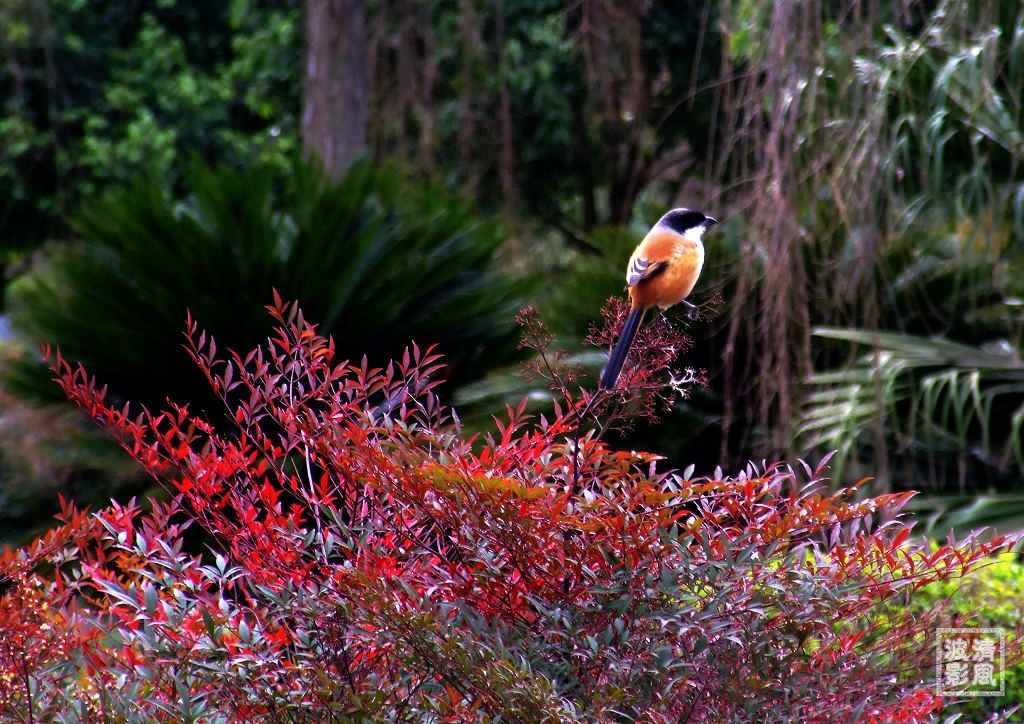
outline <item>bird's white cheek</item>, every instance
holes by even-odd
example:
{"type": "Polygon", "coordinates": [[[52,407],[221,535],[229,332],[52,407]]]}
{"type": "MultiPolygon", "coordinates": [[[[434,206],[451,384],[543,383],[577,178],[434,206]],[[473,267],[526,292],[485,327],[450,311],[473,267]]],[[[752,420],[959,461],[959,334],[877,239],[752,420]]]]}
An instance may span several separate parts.
{"type": "Polygon", "coordinates": [[[699,245],[702,243],[702,239],[706,229],[704,226],[696,226],[686,230],[683,236],[686,240],[694,242],[699,245]]]}

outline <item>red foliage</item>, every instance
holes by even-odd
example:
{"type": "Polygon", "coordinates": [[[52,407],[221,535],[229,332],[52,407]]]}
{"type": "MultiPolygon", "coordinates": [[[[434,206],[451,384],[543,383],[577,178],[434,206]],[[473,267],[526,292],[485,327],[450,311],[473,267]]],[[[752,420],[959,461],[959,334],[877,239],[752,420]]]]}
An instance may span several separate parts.
{"type": "MultiPolygon", "coordinates": [[[[92,377],[57,354],[54,367],[67,396],[110,431],[175,498],[144,513],[133,503],[112,507],[90,518],[69,510],[64,528],[24,551],[6,554],[0,573],[18,582],[0,610],[0,640],[22,642],[2,650],[0,677],[34,681],[36,718],[77,700],[108,716],[140,711],[159,717],[218,713],[232,720],[320,720],[343,711],[348,718],[578,720],[623,718],[653,721],[790,718],[813,720],[921,721],[939,707],[926,682],[934,656],[925,637],[942,615],[905,616],[905,599],[928,582],[961,575],[1013,540],[969,541],[936,549],[913,539],[898,514],[910,493],[857,500],[854,489],[822,493],[824,463],[802,477],[784,465],[692,481],[658,467],[658,455],[611,450],[599,437],[608,424],[635,410],[651,414],[672,390],[671,354],[657,349],[674,332],[659,320],[615,393],[570,392],[571,379],[550,356],[537,367],[565,397],[552,415],[531,419],[520,404],[475,448],[432,393],[439,357],[415,347],[384,369],[333,361],[334,345],[279,298],[270,309],[280,327],[263,349],[223,355],[190,318],[186,346],[227,406],[234,426],[222,431],[182,406],[159,413],[112,408],[92,377]],[[186,553],[185,528],[196,524],[214,550],[209,556],[186,553]],[[44,584],[35,569],[72,544],[78,559],[60,561],[44,584]],[[58,646],[69,662],[65,679],[47,675],[45,663],[58,646]],[[45,615],[30,601],[33,590],[45,591],[57,611],[45,615]]],[[[531,312],[524,317],[531,345],[546,349],[544,326],[531,312]]],[[[28,687],[1,701],[30,708],[28,687]]]]}
{"type": "Polygon", "coordinates": [[[61,498],[61,524],[21,549],[4,548],[0,553],[0,712],[16,712],[28,697],[32,683],[38,673],[52,668],[50,678],[57,682],[68,675],[60,670],[60,665],[72,651],[91,655],[96,634],[81,624],[81,612],[62,576],[44,577],[38,573],[41,568],[59,568],[74,557],[76,547],[94,538],[99,527],[96,520],[77,510],[61,498]]]}

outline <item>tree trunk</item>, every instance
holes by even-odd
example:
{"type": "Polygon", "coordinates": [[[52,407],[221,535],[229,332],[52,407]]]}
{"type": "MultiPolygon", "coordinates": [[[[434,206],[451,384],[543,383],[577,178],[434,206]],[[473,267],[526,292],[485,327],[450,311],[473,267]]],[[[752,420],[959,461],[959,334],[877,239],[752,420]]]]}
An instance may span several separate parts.
{"type": "Polygon", "coordinates": [[[303,146],[305,155],[319,157],[330,176],[336,179],[344,173],[353,160],[363,154],[367,147],[367,66],[368,42],[365,0],[305,0],[305,37],[306,41],[303,122],[303,146]]]}

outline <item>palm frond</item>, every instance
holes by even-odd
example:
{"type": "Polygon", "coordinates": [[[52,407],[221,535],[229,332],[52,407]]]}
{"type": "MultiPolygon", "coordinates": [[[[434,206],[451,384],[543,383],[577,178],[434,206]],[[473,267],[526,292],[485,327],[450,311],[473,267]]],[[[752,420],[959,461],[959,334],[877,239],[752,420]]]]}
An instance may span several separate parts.
{"type": "Polygon", "coordinates": [[[873,332],[856,329],[821,328],[814,330],[815,337],[871,348],[847,368],[814,373],[807,380],[807,399],[796,431],[801,444],[820,449],[839,449],[836,467],[877,452],[880,445],[890,454],[905,461],[902,477],[910,484],[941,484],[928,475],[951,460],[957,473],[955,484],[961,490],[984,487],[982,480],[973,480],[973,471],[988,469],[992,479],[1009,476],[1024,480],[1024,458],[1021,454],[1021,428],[1024,423],[1024,362],[1019,354],[997,351],[947,340],[888,332],[873,332]]]}

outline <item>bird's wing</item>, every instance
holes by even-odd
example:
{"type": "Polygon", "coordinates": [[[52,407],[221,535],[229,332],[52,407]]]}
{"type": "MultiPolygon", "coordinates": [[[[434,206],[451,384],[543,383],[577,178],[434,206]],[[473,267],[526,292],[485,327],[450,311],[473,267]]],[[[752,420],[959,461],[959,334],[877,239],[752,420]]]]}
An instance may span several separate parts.
{"type": "Polygon", "coordinates": [[[627,285],[631,287],[643,280],[652,278],[665,270],[668,265],[668,261],[660,261],[656,262],[637,256],[632,260],[628,269],[626,277],[627,285]]]}

